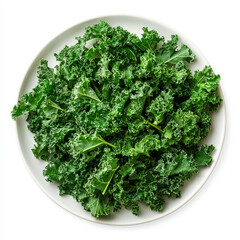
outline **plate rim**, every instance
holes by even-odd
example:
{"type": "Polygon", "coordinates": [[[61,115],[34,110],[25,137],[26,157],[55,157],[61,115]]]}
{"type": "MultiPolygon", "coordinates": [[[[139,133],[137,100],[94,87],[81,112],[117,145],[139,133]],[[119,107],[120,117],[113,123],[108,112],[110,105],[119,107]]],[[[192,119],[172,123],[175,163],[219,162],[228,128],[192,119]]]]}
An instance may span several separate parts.
{"type": "MultiPolygon", "coordinates": [[[[160,219],[169,215],[179,209],[191,200],[203,187],[212,174],[219,160],[222,150],[226,134],[226,130],[227,114],[225,100],[221,86],[220,84],[218,89],[220,97],[223,99],[221,106],[223,113],[223,133],[221,141],[219,145],[219,149],[218,153],[215,157],[215,161],[213,161],[211,165],[212,167],[204,178],[200,185],[195,189],[187,199],[176,207],[166,213],[162,213],[162,215],[153,218],[148,220],[141,221],[139,220],[133,223],[114,223],[102,221],[99,219],[90,219],[84,216],[81,216],[67,208],[47,192],[37,179],[31,170],[25,158],[23,150],[21,146],[18,122],[18,119],[16,119],[15,124],[15,132],[18,142],[18,147],[21,153],[21,157],[28,172],[34,181],[46,196],[63,209],[80,218],[86,220],[90,222],[107,225],[114,226],[127,226],[138,225],[151,222],[160,219]]],[[[143,16],[136,15],[122,14],[112,14],[108,15],[102,15],[83,20],[75,24],[70,26],[64,30],[59,33],[42,47],[38,53],[33,59],[30,64],[22,79],[18,93],[16,103],[21,98],[23,86],[36,61],[45,49],[50,45],[57,39],[71,29],[76,27],[81,24],[85,24],[92,21],[99,21],[105,18],[126,18],[139,19],[153,23],[164,27],[177,34],[181,36],[201,54],[201,58],[210,66],[210,63],[202,52],[185,34],[180,31],[175,29],[172,25],[166,23],[155,18],[151,18],[143,16]]]]}

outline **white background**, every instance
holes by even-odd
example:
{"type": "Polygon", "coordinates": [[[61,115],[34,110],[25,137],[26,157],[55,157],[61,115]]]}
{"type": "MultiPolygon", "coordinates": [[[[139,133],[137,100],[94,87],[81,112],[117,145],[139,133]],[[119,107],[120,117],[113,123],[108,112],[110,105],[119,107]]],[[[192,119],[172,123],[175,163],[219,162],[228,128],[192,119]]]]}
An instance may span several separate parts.
{"type": "Polygon", "coordinates": [[[178,1],[130,0],[111,1],[107,0],[90,1],[70,0],[44,0],[38,1],[18,0],[1,0],[0,6],[0,167],[0,239],[7,240],[22,239],[26,240],[51,239],[81,239],[85,236],[89,239],[168,239],[239,239],[240,189],[240,161],[239,150],[240,120],[239,115],[240,89],[240,1],[236,0],[220,1],[203,0],[193,1],[182,0],[178,1]],[[29,174],[24,164],[17,142],[15,124],[10,115],[11,110],[16,101],[22,80],[30,64],[37,54],[47,43],[64,30],[84,20],[104,15],[112,14],[128,14],[146,17],[172,26],[184,34],[202,50],[216,72],[220,74],[222,78],[221,82],[227,110],[227,128],[225,141],[219,161],[213,173],[207,182],[197,195],[184,206],[172,214],[161,219],[150,223],[127,227],[117,227],[95,224],[76,217],[61,208],[49,199],[38,187],[29,174]]]}

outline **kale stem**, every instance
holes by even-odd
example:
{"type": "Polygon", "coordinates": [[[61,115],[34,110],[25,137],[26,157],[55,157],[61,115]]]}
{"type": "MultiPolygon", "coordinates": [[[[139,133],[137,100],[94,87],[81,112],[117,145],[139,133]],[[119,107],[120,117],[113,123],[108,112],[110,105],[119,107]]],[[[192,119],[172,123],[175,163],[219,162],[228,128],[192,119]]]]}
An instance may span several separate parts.
{"type": "Polygon", "coordinates": [[[103,95],[101,93],[94,83],[92,83],[92,84],[94,88],[97,93],[98,97],[99,96],[103,95]]]}
{"type": "Polygon", "coordinates": [[[86,94],[80,93],[78,93],[79,95],[90,98],[100,103],[102,102],[98,99],[86,94]]]}
{"type": "Polygon", "coordinates": [[[106,144],[114,148],[115,148],[115,145],[112,144],[108,142],[103,139],[99,138],[100,137],[95,136],[97,139],[106,144]]]}
{"type": "Polygon", "coordinates": [[[67,111],[63,109],[54,105],[52,105],[50,104],[49,106],[57,109],[65,112],[67,111]]]}
{"type": "Polygon", "coordinates": [[[163,132],[163,130],[159,127],[152,123],[151,123],[148,121],[142,116],[142,119],[151,126],[155,128],[161,132],[163,132]]]}
{"type": "Polygon", "coordinates": [[[103,196],[105,194],[108,187],[113,177],[113,176],[117,170],[120,166],[121,165],[117,166],[117,168],[115,168],[111,176],[111,177],[108,182],[103,192],[102,191],[103,196]]]}

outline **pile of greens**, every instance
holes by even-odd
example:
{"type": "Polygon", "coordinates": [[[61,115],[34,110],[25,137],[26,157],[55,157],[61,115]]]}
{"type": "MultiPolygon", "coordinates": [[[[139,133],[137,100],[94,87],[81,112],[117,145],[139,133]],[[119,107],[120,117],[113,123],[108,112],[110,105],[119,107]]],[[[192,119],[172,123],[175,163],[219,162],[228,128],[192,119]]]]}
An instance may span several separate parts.
{"type": "Polygon", "coordinates": [[[212,160],[211,153],[215,148],[211,145],[199,146],[199,142],[207,136],[211,126],[211,113],[217,110],[221,102],[221,98],[216,94],[219,84],[220,76],[215,74],[210,66],[206,66],[203,70],[192,73],[187,67],[187,63],[194,61],[195,56],[187,46],[183,44],[179,47],[178,36],[174,34],[168,42],[154,30],[143,27],[143,32],[141,37],[131,33],[121,27],[112,27],[107,23],[103,21],[95,25],[87,27],[84,35],[76,38],[77,42],[72,46],[66,46],[55,56],[58,63],[54,68],[49,67],[47,60],[41,60],[38,70],[38,85],[29,93],[22,96],[12,112],[12,116],[15,120],[19,116],[27,113],[28,128],[33,133],[36,144],[32,150],[35,157],[46,161],[47,165],[43,172],[47,181],[58,183],[60,195],[68,194],[74,197],[88,211],[95,217],[106,215],[123,207],[131,209],[133,214],[139,215],[139,202],[147,204],[152,210],[161,211],[167,198],[180,197],[180,190],[186,180],[199,171],[199,167],[209,165],[212,160]]]}

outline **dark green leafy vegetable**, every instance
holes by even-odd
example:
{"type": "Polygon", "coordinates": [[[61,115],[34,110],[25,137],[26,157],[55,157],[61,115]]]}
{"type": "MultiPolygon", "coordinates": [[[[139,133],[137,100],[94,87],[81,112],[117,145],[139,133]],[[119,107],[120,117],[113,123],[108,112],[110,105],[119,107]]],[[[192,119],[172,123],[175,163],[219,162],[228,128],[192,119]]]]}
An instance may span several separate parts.
{"type": "Polygon", "coordinates": [[[41,60],[38,70],[38,85],[29,93],[22,96],[12,112],[12,116],[15,120],[19,115],[27,114],[28,129],[34,133],[35,145],[33,151],[36,158],[46,161],[47,165],[43,172],[47,181],[54,181],[58,183],[60,195],[68,194],[74,197],[88,211],[95,217],[106,215],[118,210],[123,206],[132,210],[133,214],[139,215],[139,202],[145,202],[152,210],[159,211],[163,209],[166,197],[181,197],[180,189],[186,180],[199,171],[200,167],[211,164],[214,147],[207,145],[200,146],[199,142],[207,136],[211,126],[211,113],[217,110],[221,102],[220,98],[217,94],[220,76],[215,74],[210,66],[192,73],[185,63],[191,63],[195,57],[191,50],[183,43],[179,49],[178,37],[174,35],[167,41],[155,31],[144,27],[142,37],[135,35],[120,27],[112,27],[107,23],[102,21],[96,25],[87,27],[84,35],[76,38],[77,42],[74,46],[65,46],[61,52],[55,55],[58,64],[53,68],[49,67],[47,60],[41,60]],[[92,46],[88,48],[89,40],[92,40],[92,46]]]}

